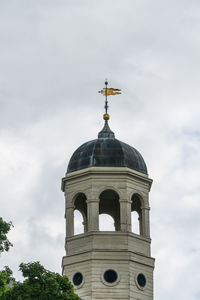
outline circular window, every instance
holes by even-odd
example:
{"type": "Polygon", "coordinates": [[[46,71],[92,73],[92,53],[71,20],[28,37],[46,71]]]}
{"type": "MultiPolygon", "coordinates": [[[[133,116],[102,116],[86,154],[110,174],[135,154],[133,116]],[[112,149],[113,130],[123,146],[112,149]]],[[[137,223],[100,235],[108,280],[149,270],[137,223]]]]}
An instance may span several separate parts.
{"type": "Polygon", "coordinates": [[[110,269],[110,270],[105,271],[104,275],[103,276],[105,281],[110,284],[115,283],[113,282],[117,281],[118,277],[118,275],[116,271],[110,269]]]}
{"type": "Polygon", "coordinates": [[[73,279],[73,284],[76,286],[82,285],[81,284],[83,281],[83,275],[79,272],[78,272],[74,274],[73,279]]]}
{"type": "Polygon", "coordinates": [[[146,284],[146,276],[145,278],[144,274],[140,273],[137,275],[137,282],[139,286],[139,287],[144,288],[146,284]]]}

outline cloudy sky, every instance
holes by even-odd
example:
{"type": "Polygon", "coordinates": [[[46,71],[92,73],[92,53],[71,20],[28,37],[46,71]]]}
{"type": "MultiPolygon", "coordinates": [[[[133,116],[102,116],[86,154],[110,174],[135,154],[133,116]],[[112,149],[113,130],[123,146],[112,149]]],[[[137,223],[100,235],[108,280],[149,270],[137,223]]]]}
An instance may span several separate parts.
{"type": "Polygon", "coordinates": [[[15,246],[7,253],[1,255],[0,266],[9,265],[17,278],[21,278],[17,268],[20,263],[39,260],[47,268],[61,273],[61,259],[64,254],[65,225],[64,220],[64,196],[60,189],[61,178],[65,175],[68,161],[74,150],[84,142],[95,138],[103,125],[103,98],[97,91],[103,87],[105,78],[108,78],[110,86],[122,89],[122,95],[114,97],[110,100],[110,126],[117,138],[137,148],[142,154],[147,164],[149,175],[154,181],[150,196],[151,218],[152,254],[156,259],[155,278],[155,300],[191,300],[200,299],[200,203],[199,199],[200,189],[199,181],[200,175],[200,83],[200,0],[100,0],[31,0],[0,0],[0,170],[1,216],[7,221],[12,220],[14,227],[8,236],[15,246]]]}

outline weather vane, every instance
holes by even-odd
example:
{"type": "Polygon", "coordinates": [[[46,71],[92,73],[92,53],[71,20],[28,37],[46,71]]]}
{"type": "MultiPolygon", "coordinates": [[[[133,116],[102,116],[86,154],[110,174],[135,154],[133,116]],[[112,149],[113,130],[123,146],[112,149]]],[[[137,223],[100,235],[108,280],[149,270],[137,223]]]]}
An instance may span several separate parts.
{"type": "Polygon", "coordinates": [[[103,115],[104,120],[109,120],[108,107],[108,103],[107,96],[116,95],[117,95],[121,94],[121,90],[119,89],[110,88],[106,87],[108,86],[108,82],[106,79],[105,84],[105,88],[104,88],[100,91],[98,92],[101,93],[104,97],[105,95],[105,104],[104,109],[105,107],[105,112],[104,117],[103,115]]]}

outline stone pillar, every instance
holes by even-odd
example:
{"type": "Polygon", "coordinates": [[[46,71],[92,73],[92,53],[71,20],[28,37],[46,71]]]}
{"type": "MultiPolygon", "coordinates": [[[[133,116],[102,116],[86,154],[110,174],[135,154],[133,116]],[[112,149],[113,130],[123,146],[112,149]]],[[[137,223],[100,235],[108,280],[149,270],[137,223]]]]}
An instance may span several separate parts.
{"type": "Polygon", "coordinates": [[[87,229],[88,225],[87,227],[87,221],[86,217],[83,218],[84,220],[82,223],[84,227],[84,232],[85,234],[88,230],[87,229]]]}
{"type": "Polygon", "coordinates": [[[131,232],[131,201],[129,201],[126,199],[120,199],[120,227],[122,232],[131,232]]]}
{"type": "Polygon", "coordinates": [[[149,238],[150,236],[150,231],[149,218],[149,214],[150,208],[148,207],[142,207],[142,235],[149,238]]]}
{"type": "Polygon", "coordinates": [[[88,231],[98,231],[99,229],[99,200],[97,199],[88,199],[87,202],[87,208],[88,226],[88,231]]]}
{"type": "Polygon", "coordinates": [[[142,236],[144,236],[144,222],[146,221],[142,221],[145,219],[143,219],[142,210],[138,212],[138,216],[139,228],[139,234],[142,236]]]}
{"type": "Polygon", "coordinates": [[[67,206],[66,209],[66,237],[69,237],[74,236],[74,206],[67,206]]]}

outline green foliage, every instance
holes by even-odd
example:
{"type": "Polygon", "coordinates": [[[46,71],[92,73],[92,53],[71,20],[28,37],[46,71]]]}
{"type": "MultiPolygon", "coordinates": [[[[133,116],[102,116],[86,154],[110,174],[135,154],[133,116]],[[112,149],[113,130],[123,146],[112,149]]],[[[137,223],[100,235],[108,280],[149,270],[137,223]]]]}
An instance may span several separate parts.
{"type": "Polygon", "coordinates": [[[12,281],[13,285],[12,287],[3,290],[0,299],[3,300],[78,300],[80,299],[74,292],[72,285],[66,276],[61,276],[60,274],[52,272],[47,270],[38,262],[31,263],[25,264],[24,263],[20,264],[20,269],[25,279],[23,282],[12,281]]]}
{"type": "Polygon", "coordinates": [[[8,223],[4,221],[3,220],[0,216],[0,253],[4,251],[8,251],[11,246],[13,246],[11,242],[8,240],[6,235],[9,231],[11,228],[12,226],[13,228],[12,222],[8,222],[8,223]]]}
{"type": "Polygon", "coordinates": [[[1,300],[1,296],[7,292],[15,282],[15,280],[12,276],[12,272],[8,266],[6,266],[5,265],[4,270],[0,271],[0,298],[1,300]]]}
{"type": "MultiPolygon", "coordinates": [[[[12,276],[12,272],[9,267],[6,266],[0,273],[0,300],[79,300],[78,295],[74,294],[73,286],[70,282],[67,277],[47,270],[38,262],[25,264],[23,263],[20,264],[19,268],[22,273],[25,280],[22,282],[17,282],[12,276]]],[[[8,251],[12,245],[8,239],[6,235],[9,231],[12,226],[13,226],[11,222],[7,223],[0,216],[0,253],[4,251],[8,251]]]]}

